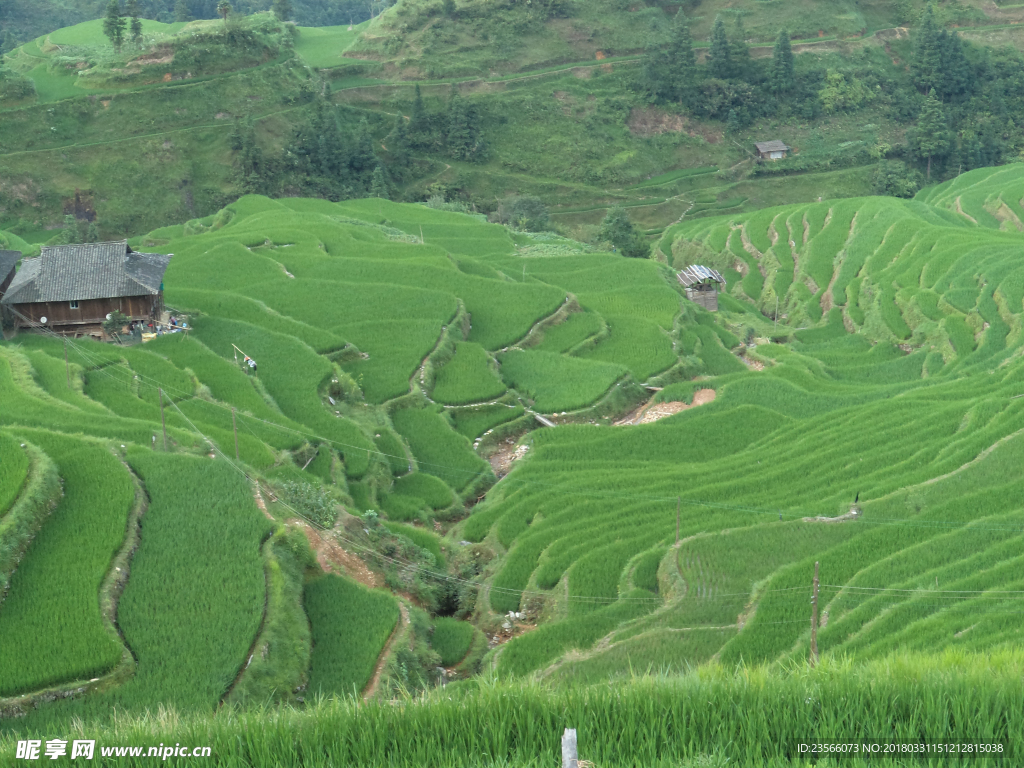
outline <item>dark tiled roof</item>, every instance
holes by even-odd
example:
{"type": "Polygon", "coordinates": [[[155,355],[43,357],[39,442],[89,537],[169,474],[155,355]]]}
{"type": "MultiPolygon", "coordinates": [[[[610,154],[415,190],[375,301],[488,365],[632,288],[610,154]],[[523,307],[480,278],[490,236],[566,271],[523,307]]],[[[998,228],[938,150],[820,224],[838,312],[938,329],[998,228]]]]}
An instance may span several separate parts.
{"type": "Polygon", "coordinates": [[[71,301],[150,295],[158,294],[163,278],[171,257],[166,255],[133,253],[125,241],[113,243],[83,244],[43,247],[41,257],[24,261],[2,303],[12,304],[71,301]]]}
{"type": "Polygon", "coordinates": [[[755,146],[759,152],[764,153],[779,151],[786,151],[791,149],[780,140],[774,140],[772,141],[755,143],[755,146]]]}
{"type": "Polygon", "coordinates": [[[22,255],[21,251],[0,250],[0,285],[2,285],[14,269],[17,262],[21,259],[22,255]]]}

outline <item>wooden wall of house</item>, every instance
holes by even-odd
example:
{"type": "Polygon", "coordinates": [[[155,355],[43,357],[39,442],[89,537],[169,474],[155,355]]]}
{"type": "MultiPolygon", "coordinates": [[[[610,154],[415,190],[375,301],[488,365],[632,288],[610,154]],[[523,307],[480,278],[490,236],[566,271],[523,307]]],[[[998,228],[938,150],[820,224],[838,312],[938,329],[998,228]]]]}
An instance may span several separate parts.
{"type": "Polygon", "coordinates": [[[693,288],[686,288],[686,294],[687,298],[708,310],[713,312],[718,310],[718,294],[717,290],[701,290],[693,288]]]}
{"type": "Polygon", "coordinates": [[[68,325],[102,323],[108,314],[118,310],[133,320],[141,320],[151,318],[162,307],[161,296],[140,296],[109,299],[82,300],[77,309],[72,309],[70,302],[52,302],[14,305],[17,312],[37,323],[43,317],[47,317],[47,325],[59,326],[68,325]]]}

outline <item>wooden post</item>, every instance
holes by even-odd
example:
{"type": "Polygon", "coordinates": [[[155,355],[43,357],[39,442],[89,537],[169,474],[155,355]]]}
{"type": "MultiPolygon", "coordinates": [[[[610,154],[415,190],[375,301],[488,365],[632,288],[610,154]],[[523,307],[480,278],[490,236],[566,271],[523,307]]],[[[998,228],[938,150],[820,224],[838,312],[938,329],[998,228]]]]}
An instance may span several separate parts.
{"type": "Polygon", "coordinates": [[[64,340],[64,352],[66,368],[67,386],[69,390],[71,388],[70,375],[68,358],[67,343],[67,339],[65,335],[64,340]]]}
{"type": "Polygon", "coordinates": [[[776,304],[774,322],[774,330],[773,335],[777,333],[778,309],[779,305],[779,297],[777,293],[776,300],[776,304]]]}
{"type": "Polygon", "coordinates": [[[815,561],[812,602],[811,637],[810,664],[812,668],[816,666],[818,659],[817,639],[818,617],[819,570],[819,562],[815,561]]]}
{"type": "Polygon", "coordinates": [[[576,729],[570,729],[566,728],[562,737],[562,768],[578,768],[577,734],[576,729]]]}
{"type": "Polygon", "coordinates": [[[680,538],[680,526],[681,504],[681,497],[677,497],[677,507],[676,528],[675,544],[678,546],[680,538]]]}
{"type": "Polygon", "coordinates": [[[425,241],[423,233],[423,229],[422,225],[420,225],[421,235],[421,244],[425,244],[425,241]]]}
{"type": "Polygon", "coordinates": [[[237,430],[236,419],[236,415],[235,408],[232,408],[232,419],[234,436],[236,456],[236,461],[239,460],[239,452],[237,430]]]}
{"type": "Polygon", "coordinates": [[[163,433],[163,449],[166,453],[167,447],[166,422],[165,423],[164,405],[162,392],[162,388],[158,388],[158,394],[160,402],[161,417],[163,433]]]}

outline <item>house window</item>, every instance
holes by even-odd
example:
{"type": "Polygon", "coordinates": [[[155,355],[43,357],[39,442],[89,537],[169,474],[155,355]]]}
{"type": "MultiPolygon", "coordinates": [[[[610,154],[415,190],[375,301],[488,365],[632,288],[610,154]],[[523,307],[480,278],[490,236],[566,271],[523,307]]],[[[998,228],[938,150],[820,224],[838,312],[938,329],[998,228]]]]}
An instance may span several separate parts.
{"type": "Polygon", "coordinates": [[[80,309],[79,308],[79,302],[76,300],[72,300],[74,301],[70,301],[70,308],[74,310],[80,309]]]}

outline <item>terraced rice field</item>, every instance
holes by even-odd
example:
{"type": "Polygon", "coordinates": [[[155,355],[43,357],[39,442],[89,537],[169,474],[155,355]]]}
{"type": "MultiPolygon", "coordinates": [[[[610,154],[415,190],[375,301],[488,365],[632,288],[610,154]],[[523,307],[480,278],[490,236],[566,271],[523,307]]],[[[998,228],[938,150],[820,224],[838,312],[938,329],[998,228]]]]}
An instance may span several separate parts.
{"type": "MultiPolygon", "coordinates": [[[[25,334],[0,348],[0,450],[15,457],[0,470],[0,511],[25,480],[21,440],[38,445],[59,464],[66,495],[31,544],[0,609],[0,634],[25,664],[0,667],[3,693],[20,693],[111,670],[124,648],[96,610],[101,581],[122,544],[137,482],[150,503],[117,617],[126,642],[139,659],[134,680],[107,693],[40,709],[31,722],[172,700],[187,708],[211,710],[235,682],[260,631],[267,578],[262,546],[276,528],[257,509],[247,478],[304,484],[342,524],[332,536],[365,529],[350,517],[373,509],[391,536],[424,549],[423,580],[444,569],[464,580],[472,620],[493,628],[513,611],[541,624],[490,651],[484,664],[511,678],[539,672],[554,681],[597,682],[648,669],[678,673],[693,664],[799,663],[808,654],[810,574],[821,563],[821,652],[878,664],[895,651],[987,653],[1019,649],[1020,567],[1024,560],[1024,356],[1024,235],[1013,222],[1024,191],[1024,167],[970,172],[911,201],[876,198],[824,202],[686,222],[664,233],[663,253],[679,238],[698,241],[733,258],[730,287],[716,316],[690,304],[664,265],[576,251],[516,250],[508,231],[470,216],[381,201],[240,200],[192,236],[174,228],[139,240],[139,246],[176,253],[166,278],[168,304],[189,313],[193,332],[127,350],[78,340],[69,345],[72,385],[66,386],[61,341],[25,334]],[[54,618],[28,616],[21,603],[50,588],[78,624],[82,647],[72,653],[20,638],[61,634],[54,618]],[[608,423],[649,400],[690,402],[697,389],[714,389],[715,400],[647,425],[611,428],[608,423]],[[88,524],[97,515],[74,580],[53,586],[60,528],[88,524]],[[230,531],[198,549],[201,568],[175,554],[189,531],[230,531]],[[170,676],[190,653],[209,662],[175,684],[170,676]],[[186,618],[173,627],[157,613],[184,599],[186,618]],[[494,452],[513,468],[498,481],[484,457],[494,452]],[[255,379],[237,366],[236,347],[260,363],[255,379]],[[105,506],[76,503],[106,482],[105,506]],[[208,631],[196,625],[204,611],[223,617],[208,631]],[[161,403],[168,428],[168,454],[162,454],[161,403]],[[541,429],[535,413],[559,424],[541,429]]],[[[345,695],[364,689],[399,618],[396,600],[310,568],[303,601],[313,632],[308,689],[345,695]]],[[[480,639],[466,622],[435,620],[431,646],[446,664],[457,664],[480,639]]]]}

